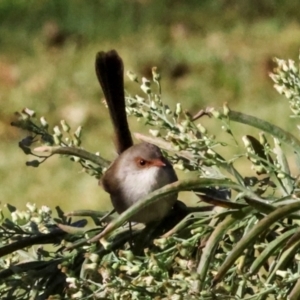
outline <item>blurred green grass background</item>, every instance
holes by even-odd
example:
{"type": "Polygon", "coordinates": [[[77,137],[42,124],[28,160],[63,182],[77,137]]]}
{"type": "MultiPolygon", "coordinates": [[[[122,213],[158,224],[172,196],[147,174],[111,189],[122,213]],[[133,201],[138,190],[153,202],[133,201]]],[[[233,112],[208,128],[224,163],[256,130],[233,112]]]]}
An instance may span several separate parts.
{"type": "MultiPolygon", "coordinates": [[[[46,116],[50,124],[57,124],[64,118],[74,129],[81,124],[84,128],[84,148],[91,151],[100,151],[103,156],[110,159],[115,157],[110,123],[106,109],[101,102],[102,94],[94,72],[94,59],[97,51],[116,48],[124,60],[125,69],[134,71],[141,76],[150,77],[152,66],[157,66],[162,74],[163,100],[173,108],[177,102],[181,102],[184,108],[194,113],[207,106],[221,106],[225,101],[233,109],[257,116],[291,131],[296,127],[289,119],[289,112],[283,97],[277,94],[268,75],[273,68],[272,57],[297,59],[300,42],[300,4],[294,0],[288,2],[271,0],[220,1],[136,0],[85,1],[73,0],[43,0],[19,1],[0,0],[0,119],[1,149],[0,164],[1,186],[1,203],[9,203],[23,208],[28,201],[51,206],[61,205],[64,210],[83,209],[107,209],[111,207],[108,195],[104,193],[95,180],[81,171],[79,166],[70,162],[65,158],[54,157],[36,169],[24,166],[27,158],[17,146],[17,142],[27,134],[10,126],[14,112],[26,107],[34,109],[39,116],[46,116]]],[[[130,118],[132,130],[147,133],[148,128],[130,118]]],[[[126,79],[126,89],[131,95],[139,92],[138,87],[126,79]]],[[[248,129],[237,127],[238,134],[250,133],[248,129]]],[[[193,199],[185,194],[184,199],[193,199]]]]}

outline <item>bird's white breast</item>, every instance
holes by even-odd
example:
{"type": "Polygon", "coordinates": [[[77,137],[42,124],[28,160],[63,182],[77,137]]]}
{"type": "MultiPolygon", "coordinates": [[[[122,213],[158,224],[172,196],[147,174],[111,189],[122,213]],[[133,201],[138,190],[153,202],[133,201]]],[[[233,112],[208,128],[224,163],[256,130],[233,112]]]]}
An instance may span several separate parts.
{"type": "MultiPolygon", "coordinates": [[[[169,183],[170,183],[168,172],[165,168],[153,167],[132,171],[130,173],[124,172],[122,174],[122,178],[119,178],[122,182],[121,186],[123,190],[123,196],[126,195],[125,197],[126,209],[130,207],[133,204],[145,197],[153,191],[162,187],[169,183]]],[[[177,194],[173,194],[163,198],[141,210],[138,214],[132,217],[132,221],[147,223],[153,221],[162,219],[168,212],[172,207],[177,199],[177,194]]]]}

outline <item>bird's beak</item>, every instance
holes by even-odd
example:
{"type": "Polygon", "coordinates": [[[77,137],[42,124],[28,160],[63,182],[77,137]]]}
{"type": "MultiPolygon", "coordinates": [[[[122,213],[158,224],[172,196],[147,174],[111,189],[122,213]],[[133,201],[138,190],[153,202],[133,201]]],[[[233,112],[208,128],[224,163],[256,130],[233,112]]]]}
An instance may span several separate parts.
{"type": "Polygon", "coordinates": [[[151,160],[151,163],[153,166],[162,167],[166,166],[166,163],[161,159],[155,159],[151,160]]]}

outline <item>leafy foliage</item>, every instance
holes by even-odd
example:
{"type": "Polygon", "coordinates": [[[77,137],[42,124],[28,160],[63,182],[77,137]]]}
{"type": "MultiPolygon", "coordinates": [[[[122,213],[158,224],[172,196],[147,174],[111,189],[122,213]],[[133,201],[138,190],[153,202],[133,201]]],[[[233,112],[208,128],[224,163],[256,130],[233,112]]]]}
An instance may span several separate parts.
{"type": "MultiPolygon", "coordinates": [[[[54,217],[49,207],[38,209],[32,204],[27,205],[27,211],[22,212],[11,206],[7,206],[12,218],[2,218],[0,234],[1,244],[1,299],[8,299],[136,299],[298,299],[300,294],[299,265],[299,179],[298,173],[293,175],[291,170],[299,159],[300,141],[291,134],[276,126],[254,117],[233,111],[225,104],[222,109],[208,108],[201,110],[194,116],[183,110],[179,103],[173,111],[162,102],[161,95],[160,76],[153,67],[153,81],[142,78],[141,85],[143,96],[127,97],[127,113],[143,120],[151,127],[150,136],[137,135],[140,139],[156,144],[167,152],[175,167],[193,173],[195,179],[177,182],[154,192],[113,220],[102,213],[82,211],[65,214],[57,207],[58,217],[54,217]],[[122,226],[127,219],[138,210],[158,200],[161,196],[179,191],[193,191],[200,197],[199,207],[187,207],[179,201],[166,219],[154,227],[135,225],[131,236],[127,227],[122,226]],[[200,123],[203,116],[213,117],[232,143],[240,144],[232,128],[232,122],[238,122],[263,130],[257,137],[247,134],[242,139],[244,146],[239,147],[239,154],[226,160],[219,152],[230,144],[218,141],[217,137],[200,123]],[[73,222],[70,217],[92,217],[96,226],[92,229],[86,228],[86,219],[73,222]],[[252,164],[245,178],[236,166],[248,161],[252,164]],[[292,154],[283,147],[282,142],[291,149],[292,154]],[[36,246],[48,243],[51,247],[36,246]],[[130,239],[134,247],[129,247],[130,239]]],[[[62,154],[79,163],[91,175],[100,177],[108,164],[106,160],[79,147],[81,143],[79,130],[71,134],[70,126],[63,121],[50,133],[45,119],[37,120],[32,110],[24,109],[13,124],[28,131],[30,135],[19,144],[25,154],[37,156],[26,165],[36,167],[55,154],[62,154]]],[[[299,68],[291,61],[276,60],[277,68],[271,76],[277,90],[288,98],[293,115],[298,116],[300,81],[299,68]]],[[[129,76],[133,81],[140,82],[135,74],[129,72],[129,76]]]]}

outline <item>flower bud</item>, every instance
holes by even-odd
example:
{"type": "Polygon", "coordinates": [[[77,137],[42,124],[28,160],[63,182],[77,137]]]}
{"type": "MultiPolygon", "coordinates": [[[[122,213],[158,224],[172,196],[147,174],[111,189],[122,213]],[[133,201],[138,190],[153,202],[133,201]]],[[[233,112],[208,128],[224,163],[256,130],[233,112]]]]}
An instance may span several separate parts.
{"type": "Polygon", "coordinates": [[[157,82],[158,83],[160,81],[161,77],[159,73],[157,71],[157,67],[153,67],[152,70],[153,81],[157,82]]]}
{"type": "Polygon", "coordinates": [[[225,116],[229,116],[228,115],[230,111],[229,106],[228,108],[228,104],[226,101],[223,105],[223,112],[225,116]]]}
{"type": "Polygon", "coordinates": [[[82,132],[82,126],[79,126],[76,130],[74,134],[74,136],[80,139],[82,132]]]}
{"type": "Polygon", "coordinates": [[[45,118],[45,117],[42,116],[40,119],[41,126],[46,129],[47,129],[49,125],[45,118]]]}
{"type": "Polygon", "coordinates": [[[128,76],[130,80],[134,82],[138,82],[138,78],[136,74],[135,73],[131,71],[127,71],[126,75],[128,76]]]}
{"type": "Polygon", "coordinates": [[[62,133],[59,128],[60,127],[56,126],[53,128],[54,134],[54,135],[58,137],[58,138],[62,137],[62,133]]]}
{"type": "Polygon", "coordinates": [[[36,204],[33,204],[28,202],[26,205],[26,206],[29,210],[31,212],[36,212],[37,211],[36,204]]]}
{"type": "Polygon", "coordinates": [[[151,93],[150,82],[149,80],[144,77],[142,79],[142,83],[141,88],[144,93],[149,94],[151,93]]]}
{"type": "Polygon", "coordinates": [[[61,120],[60,122],[63,130],[65,132],[69,132],[70,131],[70,127],[66,122],[65,120],[61,120]]]}
{"type": "Polygon", "coordinates": [[[214,109],[212,110],[211,111],[212,114],[215,118],[220,119],[221,117],[221,113],[218,111],[214,109]]]}
{"type": "Polygon", "coordinates": [[[182,110],[182,108],[181,103],[177,103],[176,106],[175,112],[176,116],[179,116],[181,114],[182,110]]]}
{"type": "Polygon", "coordinates": [[[150,129],[149,132],[152,136],[156,137],[160,136],[160,131],[158,130],[150,129]]]}
{"type": "Polygon", "coordinates": [[[199,123],[196,125],[199,131],[203,134],[207,133],[207,129],[206,128],[202,126],[203,125],[199,123]]]}
{"type": "Polygon", "coordinates": [[[35,111],[32,110],[28,108],[24,108],[22,112],[26,114],[30,117],[34,117],[36,115],[35,111]]]}

